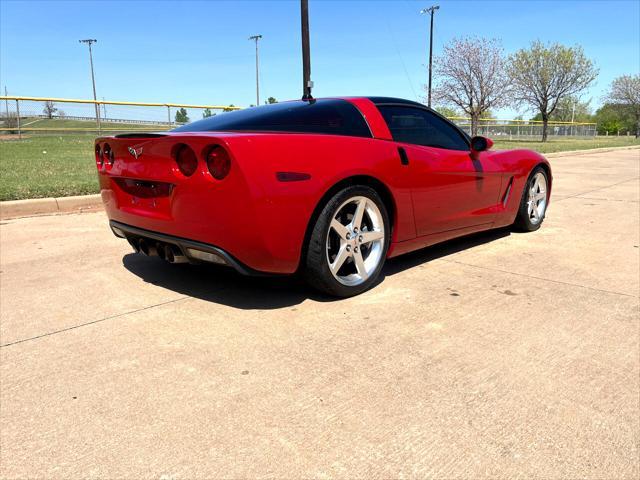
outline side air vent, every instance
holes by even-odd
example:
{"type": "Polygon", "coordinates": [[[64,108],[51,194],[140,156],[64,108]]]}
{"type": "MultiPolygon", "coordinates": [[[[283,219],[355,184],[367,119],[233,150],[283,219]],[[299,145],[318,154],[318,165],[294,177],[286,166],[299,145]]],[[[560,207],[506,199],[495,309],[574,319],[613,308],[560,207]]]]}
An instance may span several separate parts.
{"type": "Polygon", "coordinates": [[[506,207],[508,201],[510,196],[513,184],[514,179],[513,175],[510,179],[503,197],[502,204],[503,208],[506,207]]]}

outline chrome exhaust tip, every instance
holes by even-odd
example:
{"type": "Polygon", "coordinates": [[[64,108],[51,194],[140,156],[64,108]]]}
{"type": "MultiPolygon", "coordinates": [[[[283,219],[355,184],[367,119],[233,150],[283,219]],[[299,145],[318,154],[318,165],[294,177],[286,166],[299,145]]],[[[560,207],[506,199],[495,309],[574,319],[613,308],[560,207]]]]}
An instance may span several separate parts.
{"type": "Polygon", "coordinates": [[[155,245],[148,242],[144,239],[140,239],[138,243],[139,252],[146,256],[157,256],[157,249],[155,245]]]}
{"type": "Polygon", "coordinates": [[[188,263],[187,257],[183,255],[181,251],[178,247],[170,245],[166,245],[164,249],[164,257],[168,262],[173,263],[188,263]]]}

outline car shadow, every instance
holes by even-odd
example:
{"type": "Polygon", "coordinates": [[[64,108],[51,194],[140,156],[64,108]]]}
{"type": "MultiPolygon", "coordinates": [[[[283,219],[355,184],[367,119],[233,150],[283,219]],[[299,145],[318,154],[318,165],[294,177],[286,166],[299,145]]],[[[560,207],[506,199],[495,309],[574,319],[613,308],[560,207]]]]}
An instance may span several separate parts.
{"type": "MultiPolygon", "coordinates": [[[[146,282],[191,297],[240,309],[276,309],[294,306],[308,299],[321,302],[333,302],[341,299],[319,293],[308,287],[299,275],[252,277],[244,276],[227,267],[220,267],[206,264],[198,265],[182,264],[172,265],[156,257],[147,257],[139,254],[131,253],[124,256],[122,261],[125,268],[146,282]]],[[[504,229],[475,234],[429,247],[388,260],[376,285],[384,282],[385,278],[399,273],[427,262],[484,244],[509,235],[509,230],[504,229]]]]}
{"type": "Polygon", "coordinates": [[[508,228],[502,228],[473,234],[444,242],[396,257],[388,260],[383,271],[383,276],[391,276],[430,261],[444,257],[509,236],[513,232],[508,228]]]}

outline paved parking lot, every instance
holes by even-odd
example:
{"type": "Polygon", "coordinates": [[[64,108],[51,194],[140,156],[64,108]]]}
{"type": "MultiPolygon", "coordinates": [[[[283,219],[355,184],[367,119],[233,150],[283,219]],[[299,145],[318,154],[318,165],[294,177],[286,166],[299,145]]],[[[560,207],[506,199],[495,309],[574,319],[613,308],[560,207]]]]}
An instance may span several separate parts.
{"type": "Polygon", "coordinates": [[[0,230],[0,478],[210,478],[214,477],[447,478],[543,477],[548,478],[636,478],[640,475],[639,222],[640,150],[554,157],[554,193],[543,229],[531,234],[496,232],[447,243],[389,262],[381,285],[360,297],[337,301],[318,296],[292,279],[246,279],[226,270],[169,264],[130,253],[129,246],[111,235],[103,212],[4,221],[0,230]]]}

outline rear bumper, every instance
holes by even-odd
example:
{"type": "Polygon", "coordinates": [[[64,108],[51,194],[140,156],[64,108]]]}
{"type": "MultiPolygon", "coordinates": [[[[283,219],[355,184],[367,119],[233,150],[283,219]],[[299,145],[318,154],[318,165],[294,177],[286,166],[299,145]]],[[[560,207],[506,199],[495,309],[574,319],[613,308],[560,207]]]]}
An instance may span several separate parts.
{"type": "Polygon", "coordinates": [[[209,244],[140,228],[125,224],[111,219],[109,222],[111,229],[115,236],[126,239],[132,244],[138,240],[143,239],[149,242],[159,242],[170,245],[176,246],[189,261],[189,263],[207,263],[196,257],[193,253],[200,252],[206,252],[220,258],[223,262],[212,262],[217,264],[230,266],[243,275],[259,276],[270,275],[268,272],[261,272],[251,268],[244,264],[224,250],[216,246],[209,244]]]}

